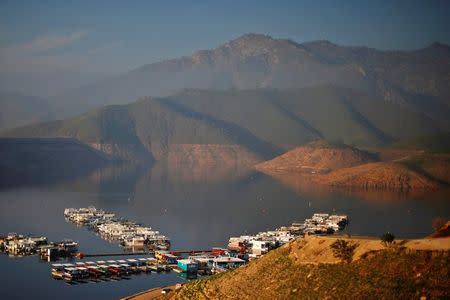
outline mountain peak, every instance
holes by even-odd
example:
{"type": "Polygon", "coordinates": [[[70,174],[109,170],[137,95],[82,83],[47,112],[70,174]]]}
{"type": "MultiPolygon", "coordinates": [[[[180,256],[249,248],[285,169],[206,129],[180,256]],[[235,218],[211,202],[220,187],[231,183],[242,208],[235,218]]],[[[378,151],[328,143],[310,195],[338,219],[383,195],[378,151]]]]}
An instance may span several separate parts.
{"type": "Polygon", "coordinates": [[[229,48],[265,48],[269,47],[280,40],[272,38],[271,36],[262,34],[251,33],[247,33],[237,38],[232,40],[222,46],[229,48]]]}
{"type": "Polygon", "coordinates": [[[243,42],[262,41],[272,41],[274,40],[271,36],[263,34],[253,33],[246,33],[231,41],[232,42],[243,42]]]}

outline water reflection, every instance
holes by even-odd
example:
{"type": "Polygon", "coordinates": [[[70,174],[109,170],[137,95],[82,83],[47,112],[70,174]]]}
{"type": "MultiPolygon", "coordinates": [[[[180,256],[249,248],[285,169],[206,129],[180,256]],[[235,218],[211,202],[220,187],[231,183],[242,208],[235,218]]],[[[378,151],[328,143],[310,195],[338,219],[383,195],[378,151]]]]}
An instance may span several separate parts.
{"type": "MultiPolygon", "coordinates": [[[[408,238],[425,236],[431,232],[431,220],[436,217],[450,218],[450,206],[448,202],[448,193],[419,195],[332,189],[316,185],[301,177],[274,177],[234,165],[189,165],[160,162],[154,165],[137,165],[129,164],[109,166],[64,182],[58,180],[35,186],[22,186],[0,191],[0,227],[3,233],[20,232],[47,236],[51,240],[70,238],[78,242],[81,252],[118,252],[117,243],[110,243],[92,234],[86,229],[77,227],[65,222],[63,214],[64,208],[95,206],[160,230],[172,240],[172,249],[197,249],[226,246],[229,237],[266,230],[303,220],[316,212],[341,212],[349,215],[350,223],[346,230],[350,234],[380,235],[389,230],[397,236],[408,238]]],[[[177,276],[168,275],[163,281],[157,276],[147,279],[130,280],[128,284],[117,288],[115,283],[105,290],[103,284],[77,286],[73,291],[64,290],[64,298],[89,297],[94,294],[116,298],[153,286],[165,284],[164,280],[174,280],[177,276]]],[[[36,279],[37,274],[48,274],[48,266],[31,268],[36,271],[5,276],[0,276],[0,280],[16,287],[24,280],[39,282],[41,289],[55,291],[60,289],[42,278],[36,279]]],[[[10,263],[0,258],[0,268],[11,267],[14,272],[26,272],[26,265],[14,269],[10,263]]]]}
{"type": "Polygon", "coordinates": [[[319,200],[339,195],[340,197],[349,198],[356,198],[361,200],[380,204],[383,203],[395,203],[414,200],[421,200],[433,201],[433,199],[444,198],[450,196],[450,190],[448,187],[444,187],[438,190],[432,191],[422,189],[405,191],[399,190],[347,187],[336,187],[321,185],[315,182],[312,177],[304,174],[291,172],[264,171],[264,173],[270,176],[288,188],[300,195],[313,199],[319,200]]]}

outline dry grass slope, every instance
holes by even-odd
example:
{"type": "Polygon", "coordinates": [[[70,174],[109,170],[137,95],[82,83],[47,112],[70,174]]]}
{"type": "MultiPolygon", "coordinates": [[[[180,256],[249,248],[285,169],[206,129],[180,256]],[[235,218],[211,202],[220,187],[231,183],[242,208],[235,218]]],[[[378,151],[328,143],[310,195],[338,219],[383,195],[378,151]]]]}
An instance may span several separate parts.
{"type": "Polygon", "coordinates": [[[414,299],[424,295],[429,299],[450,297],[448,288],[450,284],[449,274],[450,256],[449,258],[450,239],[428,240],[418,240],[404,243],[402,247],[397,247],[387,250],[381,244],[379,240],[359,239],[354,261],[348,264],[336,263],[329,246],[336,238],[319,238],[315,237],[305,240],[296,240],[236,270],[189,283],[179,290],[168,295],[169,299],[351,299],[414,299]],[[432,251],[440,249],[445,251],[432,251]]]}
{"type": "Polygon", "coordinates": [[[269,171],[272,170],[292,172],[312,173],[323,173],[342,168],[351,167],[375,161],[376,157],[370,153],[351,147],[345,145],[341,146],[320,143],[318,146],[317,142],[292,149],[286,153],[271,160],[256,165],[256,169],[264,171],[265,170],[269,171]]]}

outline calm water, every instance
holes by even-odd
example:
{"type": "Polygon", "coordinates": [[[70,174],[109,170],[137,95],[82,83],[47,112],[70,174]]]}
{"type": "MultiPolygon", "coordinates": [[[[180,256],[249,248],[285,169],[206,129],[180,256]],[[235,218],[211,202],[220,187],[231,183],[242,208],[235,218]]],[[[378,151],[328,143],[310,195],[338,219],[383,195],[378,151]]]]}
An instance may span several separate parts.
{"type": "MultiPolygon", "coordinates": [[[[449,191],[431,194],[404,194],[380,192],[344,191],[330,190],[289,178],[273,178],[260,173],[219,167],[211,168],[172,166],[158,164],[152,167],[132,166],[112,167],[95,171],[88,175],[68,182],[4,189],[0,191],[0,233],[14,232],[45,235],[51,240],[70,238],[79,242],[81,251],[86,253],[107,251],[116,252],[120,249],[117,245],[101,239],[87,230],[65,222],[63,212],[65,207],[83,207],[92,205],[145,224],[172,238],[172,249],[208,249],[214,246],[225,247],[229,236],[256,232],[303,220],[315,212],[330,212],[334,210],[349,215],[350,221],[347,232],[351,234],[380,235],[388,230],[397,236],[406,238],[421,237],[430,234],[432,219],[436,217],[450,218],[449,191]]],[[[38,261],[38,257],[14,258],[0,254],[0,279],[3,296],[9,299],[31,297],[39,299],[59,297],[63,299],[114,299],[149,288],[184,281],[175,273],[132,276],[132,280],[114,282],[90,283],[71,286],[50,278],[50,264],[38,261]]]]}

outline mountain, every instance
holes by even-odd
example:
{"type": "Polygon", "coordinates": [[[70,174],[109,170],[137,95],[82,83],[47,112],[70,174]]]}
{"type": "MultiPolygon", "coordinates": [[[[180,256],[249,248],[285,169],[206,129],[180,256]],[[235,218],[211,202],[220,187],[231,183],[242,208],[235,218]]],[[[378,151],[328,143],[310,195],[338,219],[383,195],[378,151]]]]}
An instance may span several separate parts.
{"type": "Polygon", "coordinates": [[[16,93],[0,92],[0,130],[3,129],[16,127],[31,123],[47,120],[50,116],[51,104],[46,100],[38,97],[28,96],[16,93]]]}
{"type": "Polygon", "coordinates": [[[435,134],[424,136],[420,136],[413,138],[399,141],[393,144],[392,146],[399,149],[403,148],[416,149],[424,149],[431,152],[440,153],[450,153],[450,131],[442,131],[444,132],[439,132],[435,134]]]}
{"type": "Polygon", "coordinates": [[[351,89],[332,86],[319,86],[299,89],[280,90],[268,89],[222,91],[190,89],[168,97],[147,97],[131,104],[107,106],[73,118],[25,126],[6,131],[0,134],[7,137],[68,137],[75,138],[97,149],[121,159],[130,160],[150,160],[164,158],[175,152],[182,155],[191,151],[193,160],[201,159],[202,153],[209,153],[210,157],[240,157],[249,165],[272,158],[283,153],[284,149],[305,144],[317,139],[340,140],[348,144],[363,145],[383,145],[392,141],[412,136],[430,134],[440,130],[438,125],[426,115],[418,113],[404,105],[390,102],[378,102],[372,97],[351,89]]]}
{"type": "MultiPolygon", "coordinates": [[[[295,95],[278,105],[298,121],[304,120],[304,127],[308,127],[310,122],[321,123],[322,128],[316,128],[323,136],[342,135],[350,129],[354,130],[355,143],[363,143],[370,139],[369,143],[394,141],[398,138],[416,138],[415,130],[403,130],[405,137],[399,137],[389,131],[400,131],[401,124],[412,121],[407,118],[398,122],[392,117],[403,118],[401,112],[405,109],[429,118],[425,122],[446,131],[450,129],[450,49],[447,45],[436,43],[422,49],[411,51],[385,51],[364,47],[352,47],[337,45],[327,41],[316,41],[304,43],[257,34],[245,34],[214,49],[197,51],[189,56],[167,60],[142,66],[112,78],[80,87],[52,97],[47,101],[16,95],[0,95],[1,114],[0,119],[0,130],[39,121],[63,119],[113,104],[128,104],[143,96],[164,97],[178,94],[184,89],[199,89],[225,91],[232,90],[251,90],[260,89],[267,92],[275,90],[304,90],[301,98],[295,95]],[[345,120],[341,126],[326,126],[328,118],[345,120]],[[356,130],[352,123],[366,122],[364,129],[356,130]],[[386,114],[387,122],[383,121],[386,114]]],[[[422,123],[415,126],[419,131],[423,127],[422,123]]],[[[273,96],[265,95],[266,101],[273,96]]],[[[426,129],[423,135],[430,134],[426,129]]]]}
{"type": "Polygon", "coordinates": [[[279,89],[298,88],[326,85],[347,88],[370,95],[376,102],[399,103],[411,109],[424,114],[449,129],[450,123],[450,47],[442,44],[434,44],[429,47],[413,51],[384,51],[363,47],[351,47],[336,45],[327,41],[318,41],[300,44],[290,40],[273,38],[269,36],[257,34],[246,34],[214,49],[198,51],[189,56],[164,61],[142,66],[129,72],[102,82],[89,85],[64,93],[53,99],[58,108],[59,117],[72,115],[110,104],[125,104],[144,96],[166,96],[174,94],[185,88],[226,90],[235,89],[275,88],[279,89]]]}
{"type": "Polygon", "coordinates": [[[325,141],[317,141],[290,150],[282,155],[268,161],[255,165],[256,169],[263,171],[313,173],[326,173],[332,170],[343,168],[351,167],[375,161],[377,159],[375,155],[341,143],[332,143],[325,141]]]}
{"type": "Polygon", "coordinates": [[[98,110],[70,119],[44,123],[22,127],[6,132],[3,136],[14,137],[70,137],[78,139],[94,148],[120,159],[138,161],[159,159],[168,155],[173,147],[196,145],[211,146],[216,149],[221,145],[228,150],[228,145],[233,148],[237,145],[243,145],[242,154],[246,153],[245,147],[253,151],[249,156],[256,152],[264,157],[273,153],[278,153],[276,147],[257,138],[247,130],[231,123],[178,106],[166,99],[152,98],[146,98],[129,105],[108,106],[98,110]]]}
{"type": "Polygon", "coordinates": [[[331,142],[320,140],[290,150],[282,155],[271,160],[260,163],[254,167],[258,170],[272,176],[279,180],[295,187],[307,188],[312,185],[320,184],[332,187],[361,189],[398,190],[408,191],[413,190],[424,190],[437,189],[441,183],[446,184],[448,167],[448,155],[443,154],[439,155],[422,154],[418,156],[409,156],[393,161],[387,161],[379,162],[378,155],[349,146],[339,142],[331,142]]]}
{"type": "Polygon", "coordinates": [[[432,179],[448,185],[450,184],[450,173],[448,172],[450,169],[450,153],[429,153],[426,152],[421,154],[417,155],[408,156],[398,160],[398,162],[406,166],[410,169],[415,171],[430,179],[432,179]]]}

